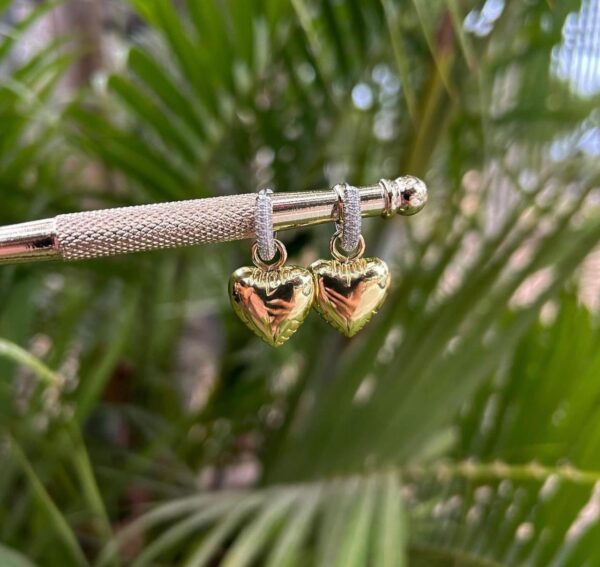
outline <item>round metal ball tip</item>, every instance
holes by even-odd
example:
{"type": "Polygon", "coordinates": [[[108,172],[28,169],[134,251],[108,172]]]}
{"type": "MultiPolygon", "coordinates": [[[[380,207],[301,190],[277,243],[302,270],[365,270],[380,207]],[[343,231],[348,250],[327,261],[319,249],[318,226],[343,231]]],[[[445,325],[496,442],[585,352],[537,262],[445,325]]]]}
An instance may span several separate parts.
{"type": "Polygon", "coordinates": [[[428,193],[426,184],[419,178],[411,176],[404,176],[396,179],[395,182],[399,188],[398,201],[398,214],[405,216],[411,216],[421,211],[426,204],[428,199],[428,193]]]}

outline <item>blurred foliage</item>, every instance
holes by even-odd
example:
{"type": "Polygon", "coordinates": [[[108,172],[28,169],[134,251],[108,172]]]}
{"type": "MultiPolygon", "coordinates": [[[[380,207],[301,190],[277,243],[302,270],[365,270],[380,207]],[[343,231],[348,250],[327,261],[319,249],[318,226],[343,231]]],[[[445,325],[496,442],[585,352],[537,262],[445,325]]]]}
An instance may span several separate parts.
{"type": "MultiPolygon", "coordinates": [[[[15,222],[78,209],[251,191],[268,184],[280,190],[325,186],[346,179],[359,184],[408,173],[424,177],[430,188],[430,204],[417,218],[365,222],[367,249],[386,258],[396,274],[387,305],[362,334],[348,342],[312,315],[290,343],[275,352],[241,327],[227,304],[227,274],[250,259],[247,242],[73,264],[5,267],[0,271],[0,565],[317,565],[321,566],[594,565],[600,561],[599,441],[600,337],[594,318],[577,300],[577,269],[600,240],[594,190],[600,185],[597,155],[572,142],[577,133],[597,123],[598,95],[581,96],[553,71],[568,15],[581,9],[580,2],[357,1],[134,0],[105,4],[112,23],[119,58],[82,87],[67,90],[62,79],[79,52],[71,33],[24,57],[14,53],[54,5],[45,2],[11,27],[0,39],[0,157],[1,223],[15,222]],[[466,22],[488,13],[486,26],[469,30],[466,22]]],[[[330,226],[285,236],[290,252],[303,264],[325,253],[330,226]]]]}

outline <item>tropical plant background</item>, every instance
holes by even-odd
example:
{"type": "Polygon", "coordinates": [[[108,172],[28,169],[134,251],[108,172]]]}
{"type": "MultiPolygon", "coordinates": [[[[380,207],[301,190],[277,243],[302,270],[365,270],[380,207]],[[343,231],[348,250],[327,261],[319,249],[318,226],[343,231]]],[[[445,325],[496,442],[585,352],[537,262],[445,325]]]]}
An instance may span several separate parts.
{"type": "MultiPolygon", "coordinates": [[[[594,251],[600,239],[600,1],[527,0],[181,0],[73,0],[62,2],[0,0],[0,225],[76,210],[253,191],[268,184],[280,191],[329,186],[346,179],[358,185],[407,173],[425,178],[431,192],[428,207],[416,217],[364,222],[368,251],[389,261],[397,277],[385,307],[360,336],[346,341],[313,315],[283,348],[274,351],[245,330],[229,308],[225,285],[230,271],[250,261],[247,241],[80,263],[5,266],[0,269],[0,565],[13,567],[90,565],[183,566],[591,566],[600,565],[600,255],[594,251]]],[[[330,226],[284,234],[292,258],[304,264],[326,253],[330,226]]]]}

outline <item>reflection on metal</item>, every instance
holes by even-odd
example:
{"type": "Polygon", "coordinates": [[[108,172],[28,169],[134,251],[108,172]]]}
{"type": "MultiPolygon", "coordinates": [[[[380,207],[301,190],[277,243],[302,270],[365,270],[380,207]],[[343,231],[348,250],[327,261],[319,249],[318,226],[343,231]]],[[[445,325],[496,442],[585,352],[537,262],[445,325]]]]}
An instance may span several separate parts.
{"type": "Polygon", "coordinates": [[[316,288],[315,307],[325,320],[349,338],[362,329],[377,312],[385,300],[390,283],[390,276],[388,267],[385,262],[378,258],[360,258],[348,261],[332,260],[318,260],[309,267],[315,278],[316,288]]]}
{"type": "Polygon", "coordinates": [[[251,330],[271,346],[280,346],[293,335],[308,315],[314,299],[314,286],[312,276],[307,269],[296,266],[281,267],[267,271],[257,267],[247,266],[237,270],[231,275],[229,287],[231,303],[237,315],[251,330]]]}
{"type": "Polygon", "coordinates": [[[49,259],[60,258],[60,252],[55,236],[55,223],[53,218],[45,220],[35,221],[10,226],[0,227],[0,264],[8,264],[49,259]]]}

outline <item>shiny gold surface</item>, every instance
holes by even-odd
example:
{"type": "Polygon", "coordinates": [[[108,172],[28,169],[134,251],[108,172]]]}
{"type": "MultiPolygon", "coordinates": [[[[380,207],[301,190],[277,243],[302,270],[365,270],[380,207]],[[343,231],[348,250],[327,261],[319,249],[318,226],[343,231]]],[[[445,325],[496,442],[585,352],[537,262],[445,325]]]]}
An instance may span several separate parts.
{"type": "Polygon", "coordinates": [[[390,282],[390,276],[387,264],[379,258],[361,258],[349,261],[329,260],[319,260],[313,263],[309,268],[315,279],[315,308],[327,322],[348,337],[352,336],[362,329],[376,313],[386,298],[390,282]]]}
{"type": "Polygon", "coordinates": [[[251,330],[271,346],[281,346],[295,333],[310,311],[315,293],[312,275],[307,269],[296,266],[286,266],[268,272],[251,265],[237,269],[231,276],[229,284],[230,298],[234,311],[251,330]]]}

